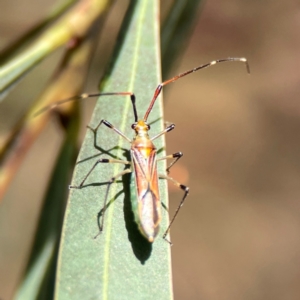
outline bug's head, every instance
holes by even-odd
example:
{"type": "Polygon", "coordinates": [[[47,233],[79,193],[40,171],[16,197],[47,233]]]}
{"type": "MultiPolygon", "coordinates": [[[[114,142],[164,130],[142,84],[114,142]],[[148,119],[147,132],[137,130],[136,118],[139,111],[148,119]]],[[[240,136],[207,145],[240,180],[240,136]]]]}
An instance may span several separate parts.
{"type": "Polygon", "coordinates": [[[134,130],[135,130],[136,134],[147,133],[150,129],[150,125],[149,125],[145,122],[142,120],[140,120],[132,124],[131,128],[134,130]]]}

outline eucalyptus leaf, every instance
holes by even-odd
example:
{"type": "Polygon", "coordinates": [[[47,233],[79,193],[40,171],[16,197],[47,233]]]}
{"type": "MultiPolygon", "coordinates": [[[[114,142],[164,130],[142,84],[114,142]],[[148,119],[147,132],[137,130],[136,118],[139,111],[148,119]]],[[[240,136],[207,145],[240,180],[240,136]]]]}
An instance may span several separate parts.
{"type": "MultiPolygon", "coordinates": [[[[99,164],[90,175],[82,189],[72,189],[68,201],[62,236],[58,266],[55,299],[173,299],[171,268],[170,245],[162,239],[163,232],[167,228],[169,220],[167,211],[163,209],[161,231],[152,245],[140,233],[134,220],[131,204],[130,186],[132,179],[130,175],[126,175],[112,185],[108,198],[109,206],[106,212],[103,233],[95,238],[99,231],[99,221],[107,187],[107,183],[110,178],[124,170],[124,166],[119,164],[99,164]]],[[[160,73],[160,49],[158,1],[132,1],[124,20],[117,50],[108,75],[103,84],[103,92],[135,92],[139,117],[143,117],[153,96],[157,84],[161,82],[160,73]]],[[[130,143],[105,126],[100,126],[96,135],[88,129],[75,169],[72,185],[78,186],[99,158],[115,158],[129,160],[130,143]]],[[[102,119],[106,119],[131,139],[134,135],[130,125],[135,121],[129,96],[104,96],[99,98],[90,125],[94,129],[102,119]]],[[[148,120],[151,126],[150,136],[163,131],[163,117],[161,96],[153,108],[148,120]]],[[[161,200],[168,207],[166,182],[162,179],[159,183],[161,200]]],[[[156,140],[159,156],[165,155],[164,146],[164,136],[156,140]]],[[[164,161],[159,163],[159,172],[164,174],[166,166],[164,161]]]]}

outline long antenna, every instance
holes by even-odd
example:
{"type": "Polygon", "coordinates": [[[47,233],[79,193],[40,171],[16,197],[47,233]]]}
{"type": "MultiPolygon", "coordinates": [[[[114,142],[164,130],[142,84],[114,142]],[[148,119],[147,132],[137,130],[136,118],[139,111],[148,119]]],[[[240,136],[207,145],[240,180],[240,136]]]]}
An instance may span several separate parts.
{"type": "Polygon", "coordinates": [[[60,101],[55,102],[49,105],[44,107],[36,112],[33,116],[34,117],[35,117],[44,112],[48,110],[52,110],[58,106],[71,101],[77,101],[89,98],[102,96],[119,95],[124,96],[129,95],[131,99],[134,114],[135,122],[137,122],[138,118],[136,106],[135,101],[135,95],[131,92],[113,92],[109,93],[101,93],[89,94],[85,93],[80,95],[71,97],[60,101]]]}
{"type": "Polygon", "coordinates": [[[230,62],[234,61],[241,62],[245,63],[248,74],[250,74],[250,68],[248,62],[246,58],[225,58],[227,59],[222,59],[211,61],[211,62],[197,67],[180,74],[174,77],[159,84],[156,89],[154,93],[154,95],[146,112],[144,116],[144,122],[147,122],[148,117],[150,113],[152,110],[154,104],[160,93],[162,89],[162,87],[179,79],[187,75],[197,71],[201,69],[207,68],[216,64],[224,62],[230,62]]]}

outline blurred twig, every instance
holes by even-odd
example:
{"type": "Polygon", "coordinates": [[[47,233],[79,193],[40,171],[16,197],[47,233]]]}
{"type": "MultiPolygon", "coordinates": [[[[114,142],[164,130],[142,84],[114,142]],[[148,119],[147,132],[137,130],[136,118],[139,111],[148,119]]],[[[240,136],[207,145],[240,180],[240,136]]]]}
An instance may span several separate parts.
{"type": "Polygon", "coordinates": [[[13,57],[16,53],[21,51],[28,43],[48,26],[52,22],[62,15],[69,7],[78,0],[66,0],[66,1],[57,5],[43,19],[27,32],[14,42],[6,47],[1,53],[0,60],[0,64],[2,64],[6,61],[13,57]]]}
{"type": "Polygon", "coordinates": [[[56,23],[48,29],[39,37],[35,43],[16,57],[0,68],[0,93],[7,92],[13,85],[25,75],[27,71],[33,67],[39,62],[59,47],[71,41],[73,42],[79,40],[84,36],[100,14],[104,12],[110,1],[108,0],[82,0],[77,4],[67,14],[56,23]]]}
{"type": "MultiPolygon", "coordinates": [[[[94,46],[94,43],[90,38],[87,42],[76,44],[73,49],[69,49],[62,63],[49,84],[35,105],[30,108],[28,112],[18,123],[0,150],[0,200],[17,170],[28,149],[39,134],[43,129],[53,111],[48,111],[33,119],[33,114],[40,108],[45,106],[60,99],[66,98],[81,93],[88,69],[89,63],[94,46]],[[80,51],[77,49],[80,45],[80,51]]],[[[69,103],[63,106],[63,110],[67,107],[71,108],[73,103],[69,103]]],[[[65,111],[64,114],[70,115],[70,112],[65,111]]]]}

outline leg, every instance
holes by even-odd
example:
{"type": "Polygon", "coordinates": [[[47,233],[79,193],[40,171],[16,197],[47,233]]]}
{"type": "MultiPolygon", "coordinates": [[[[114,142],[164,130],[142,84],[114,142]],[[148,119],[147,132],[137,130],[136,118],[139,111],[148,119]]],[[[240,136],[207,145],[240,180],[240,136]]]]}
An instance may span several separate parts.
{"type": "Polygon", "coordinates": [[[152,141],[164,134],[174,129],[175,128],[175,124],[170,124],[172,125],[167,126],[164,130],[155,136],[151,138],[151,142],[152,141]]]}
{"type": "Polygon", "coordinates": [[[109,189],[110,191],[111,184],[115,182],[117,178],[118,178],[128,173],[130,173],[133,171],[129,168],[128,168],[119,173],[110,179],[108,183],[105,196],[104,203],[102,211],[102,219],[100,223],[99,232],[94,238],[95,238],[99,235],[100,235],[103,230],[104,219],[106,210],[107,203],[107,199],[109,194],[109,189]]]}
{"type": "Polygon", "coordinates": [[[174,158],[175,158],[170,164],[167,168],[166,171],[169,175],[169,173],[171,168],[183,155],[183,153],[182,152],[178,152],[176,153],[162,157],[156,160],[159,161],[167,159],[174,158]]]}
{"type": "Polygon", "coordinates": [[[54,108],[67,102],[73,101],[77,101],[89,98],[103,96],[119,95],[124,96],[129,95],[132,103],[135,118],[135,122],[136,122],[138,118],[137,113],[135,102],[135,96],[133,93],[129,92],[112,92],[110,93],[101,93],[89,94],[85,93],[78,96],[74,96],[60,101],[55,102],[41,109],[34,114],[33,117],[35,117],[41,113],[45,112],[45,111],[54,109],[54,108]]]}
{"type": "Polygon", "coordinates": [[[80,189],[82,188],[84,183],[89,176],[97,165],[100,163],[116,163],[127,164],[131,164],[130,162],[126,161],[119,160],[115,159],[100,159],[96,161],[96,162],[84,178],[82,182],[81,182],[79,186],[69,186],[70,190],[72,188],[80,189]]]}
{"type": "MultiPolygon", "coordinates": [[[[98,150],[100,153],[101,151],[101,155],[104,154],[108,155],[113,158],[118,159],[118,157],[117,156],[112,154],[110,151],[118,148],[118,146],[115,146],[109,149],[108,150],[104,149],[97,144],[97,135],[94,130],[93,133],[94,137],[93,141],[94,139],[94,148],[98,150]]],[[[89,125],[88,128],[90,129],[89,125]]]]}
{"type": "Polygon", "coordinates": [[[146,112],[144,116],[144,121],[146,122],[155,102],[161,91],[163,87],[164,86],[177,80],[187,75],[197,71],[217,64],[217,63],[233,61],[236,61],[245,63],[247,70],[248,73],[250,73],[250,70],[248,62],[246,58],[225,58],[227,59],[222,59],[216,60],[211,62],[197,67],[193,69],[189,70],[159,84],[156,89],[154,93],[154,95],[146,112]]]}
{"type": "Polygon", "coordinates": [[[172,181],[173,183],[184,191],[184,195],[179,205],[176,210],[174,215],[170,222],[169,226],[168,227],[163,235],[163,239],[165,239],[171,246],[172,244],[166,237],[170,230],[170,228],[174,221],[177,216],[180,209],[184,203],[185,200],[189,192],[189,187],[186,186],[181,184],[172,178],[168,176],[164,175],[159,175],[159,178],[164,179],[166,179],[172,181]]]}
{"type": "Polygon", "coordinates": [[[92,130],[95,134],[97,134],[97,130],[98,130],[101,124],[103,124],[107,126],[109,128],[113,130],[118,134],[128,141],[130,144],[131,142],[131,140],[127,137],[119,130],[106,120],[102,119],[96,127],[94,130],[92,127],[88,126],[87,127],[92,130]]]}

